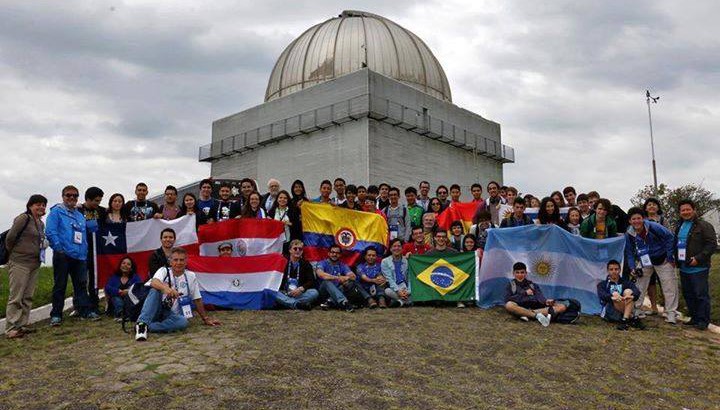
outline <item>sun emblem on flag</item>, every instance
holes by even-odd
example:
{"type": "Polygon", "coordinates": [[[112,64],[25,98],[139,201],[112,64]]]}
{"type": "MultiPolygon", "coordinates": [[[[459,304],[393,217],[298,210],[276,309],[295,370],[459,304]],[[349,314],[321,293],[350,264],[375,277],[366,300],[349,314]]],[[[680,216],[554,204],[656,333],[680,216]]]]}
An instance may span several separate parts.
{"type": "Polygon", "coordinates": [[[513,213],[513,212],[512,208],[505,208],[503,211],[502,215],[502,219],[507,219],[511,217],[513,213]]]}
{"type": "Polygon", "coordinates": [[[357,242],[357,237],[353,230],[349,228],[340,228],[335,234],[335,242],[343,248],[346,249],[352,248],[357,242]]]}
{"type": "Polygon", "coordinates": [[[548,257],[540,255],[542,256],[534,258],[531,263],[531,273],[540,277],[545,278],[549,277],[555,273],[556,267],[553,263],[552,259],[548,257]]]}

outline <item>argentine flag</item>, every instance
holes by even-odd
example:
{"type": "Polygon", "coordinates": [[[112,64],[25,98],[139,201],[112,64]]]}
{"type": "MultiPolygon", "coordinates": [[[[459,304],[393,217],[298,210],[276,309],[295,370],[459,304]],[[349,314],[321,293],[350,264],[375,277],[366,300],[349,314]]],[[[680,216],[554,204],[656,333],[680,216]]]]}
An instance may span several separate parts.
{"type": "Polygon", "coordinates": [[[524,262],[529,270],[527,278],[539,286],[546,297],[555,299],[572,298],[577,299],[582,305],[582,312],[588,314],[600,314],[601,308],[596,291],[597,284],[607,276],[606,265],[609,260],[614,259],[622,263],[625,240],[623,236],[601,240],[594,240],[575,236],[554,225],[532,225],[518,227],[489,230],[478,279],[478,306],[485,308],[504,304],[505,291],[508,281],[513,278],[512,267],[515,262],[524,262]]]}

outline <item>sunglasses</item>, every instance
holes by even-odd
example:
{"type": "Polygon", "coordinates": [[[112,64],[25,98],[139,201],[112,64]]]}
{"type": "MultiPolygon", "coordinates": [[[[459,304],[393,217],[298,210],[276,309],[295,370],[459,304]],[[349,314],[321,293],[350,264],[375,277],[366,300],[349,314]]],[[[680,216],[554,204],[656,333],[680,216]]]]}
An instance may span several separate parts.
{"type": "Polygon", "coordinates": [[[64,197],[69,198],[78,198],[79,196],[79,194],[64,194],[64,197]]]}
{"type": "Polygon", "coordinates": [[[303,250],[303,247],[299,247],[295,246],[297,247],[293,247],[290,249],[295,250],[303,250]]]}

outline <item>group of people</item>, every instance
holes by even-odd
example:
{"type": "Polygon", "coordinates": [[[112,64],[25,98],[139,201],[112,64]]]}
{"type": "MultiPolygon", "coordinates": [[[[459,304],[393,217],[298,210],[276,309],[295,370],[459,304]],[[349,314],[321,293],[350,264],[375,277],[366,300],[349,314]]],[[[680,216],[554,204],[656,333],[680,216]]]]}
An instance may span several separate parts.
{"type": "MultiPolygon", "coordinates": [[[[10,287],[6,333],[9,339],[29,334],[28,319],[39,268],[47,246],[53,249],[54,284],[50,325],[61,326],[63,319],[64,293],[69,277],[73,286],[74,315],[91,320],[101,319],[94,277],[92,235],[100,225],[138,221],[151,218],[171,220],[186,215],[195,215],[197,225],[216,223],[232,218],[269,218],[285,223],[284,255],[289,259],[275,303],[281,308],[309,309],[314,305],[351,310],[359,306],[378,308],[411,305],[407,258],[413,254],[422,254],[476,251],[482,259],[488,229],[552,223],[573,234],[599,240],[623,234],[626,238],[625,263],[614,276],[617,261],[608,261],[608,279],[598,293],[607,313],[604,318],[635,325],[645,312],[639,308],[646,293],[652,298],[657,281],[662,286],[668,323],[676,323],[679,292],[675,268],[679,269],[683,294],[694,325],[703,330],[709,325],[708,273],[716,242],[714,227],[697,216],[692,201],[681,201],[674,233],[668,228],[658,201],[650,197],[641,208],[631,208],[627,213],[594,191],[578,195],[572,186],[540,199],[529,194],[521,196],[516,188],[503,186],[494,181],[486,184],[487,198],[480,183],[471,185],[471,201],[477,205],[469,231],[457,220],[446,230],[438,226],[437,217],[460,200],[463,192],[458,184],[436,186],[434,198],[430,196],[431,185],[426,181],[402,190],[384,183],[365,187],[349,184],[342,178],[321,181],[318,196],[310,199],[301,180],[293,181],[289,191],[282,190],[279,180],[271,179],[262,195],[253,179],[241,179],[238,198],[233,200],[233,186],[223,182],[214,198],[212,179],[201,181],[198,194],[187,193],[179,200],[176,187],[167,186],[161,206],[148,199],[148,186],[142,182],[135,186],[135,198],[128,201],[119,192],[110,195],[106,208],[100,206],[105,194],[98,186],[86,189],[83,202],[79,204],[79,190],[71,184],[62,189],[62,202],[53,206],[43,224],[48,199],[41,195],[30,196],[25,212],[16,218],[5,239],[9,257],[10,287]],[[388,255],[380,255],[378,248],[366,248],[357,266],[348,266],[341,261],[341,247],[330,245],[327,259],[313,265],[303,258],[302,204],[309,201],[382,215],[388,225],[388,255]],[[537,220],[526,215],[527,207],[538,208],[537,220]]],[[[195,275],[186,269],[187,253],[174,245],[176,232],[166,228],[159,239],[161,247],[151,255],[148,272],[138,272],[134,260],[126,256],[105,288],[109,313],[120,317],[128,289],[146,276],[151,287],[136,326],[136,339],[145,340],[148,332],[174,331],[185,327],[194,310],[208,326],[218,324],[204,309],[195,275]]],[[[535,317],[544,325],[565,306],[544,298],[540,289],[525,278],[523,265],[517,263],[506,307],[521,318],[535,317]]],[[[220,256],[232,256],[232,244],[224,243],[218,249],[220,256]]]]}

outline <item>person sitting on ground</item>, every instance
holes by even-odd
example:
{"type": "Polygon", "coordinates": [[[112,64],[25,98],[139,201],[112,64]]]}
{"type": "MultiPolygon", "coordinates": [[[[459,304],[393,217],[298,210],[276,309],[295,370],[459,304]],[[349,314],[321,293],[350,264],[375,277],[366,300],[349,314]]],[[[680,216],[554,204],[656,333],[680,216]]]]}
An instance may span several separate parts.
{"type": "Polygon", "coordinates": [[[137,273],[135,262],[127,256],[122,258],[116,271],[108,280],[104,289],[108,304],[108,314],[112,313],[116,321],[122,320],[124,308],[123,297],[127,294],[128,290],[133,284],[140,283],[141,279],[137,273]]]}
{"type": "Polygon", "coordinates": [[[187,263],[187,251],[182,248],[172,248],[171,253],[171,268],[163,267],[156,271],[150,281],[151,288],[145,300],[136,325],[136,341],[145,341],[148,337],[148,332],[164,333],[184,330],[188,325],[188,319],[193,318],[192,307],[193,303],[198,314],[205,324],[211,326],[220,325],[220,322],[209,317],[205,311],[198,282],[195,273],[186,269],[187,263]]]}
{"type": "Polygon", "coordinates": [[[609,209],[611,209],[611,204],[609,200],[604,198],[597,199],[597,202],[595,208],[595,213],[586,218],[581,224],[581,235],[586,238],[595,239],[603,239],[615,237],[618,232],[616,222],[613,218],[608,215],[609,209]]]}
{"type": "Polygon", "coordinates": [[[528,317],[534,317],[545,327],[549,326],[553,316],[557,314],[560,314],[566,310],[566,306],[562,304],[556,304],[553,299],[546,299],[539,287],[527,279],[527,269],[525,264],[521,262],[516,262],[513,266],[513,271],[514,279],[510,280],[506,287],[505,304],[505,308],[508,312],[524,321],[528,321],[528,317]]]}
{"type": "MultiPolygon", "coordinates": [[[[625,259],[629,267],[633,269],[637,280],[636,284],[640,292],[640,297],[636,305],[636,309],[640,310],[647,292],[647,288],[652,276],[656,271],[662,286],[667,323],[676,324],[679,293],[678,283],[675,272],[674,245],[675,237],[673,233],[662,225],[644,219],[645,215],[641,208],[633,207],[628,212],[630,225],[625,234],[625,259]]],[[[640,317],[645,316],[641,312],[640,317]]]]}
{"type": "Polygon", "coordinates": [[[373,308],[378,307],[383,308],[387,308],[387,302],[385,294],[385,290],[387,287],[387,281],[381,271],[381,267],[377,260],[377,249],[371,246],[363,250],[363,262],[357,265],[356,272],[359,277],[361,284],[371,297],[371,301],[376,303],[369,302],[369,308],[373,308]]]}
{"type": "Polygon", "coordinates": [[[527,215],[525,213],[526,202],[524,198],[520,197],[516,197],[513,202],[513,212],[508,218],[504,218],[500,224],[500,228],[516,227],[518,226],[533,225],[532,219],[527,215]]]}
{"type": "Polygon", "coordinates": [[[640,329],[644,329],[644,325],[638,318],[633,315],[634,307],[635,302],[640,298],[640,293],[634,283],[627,279],[621,277],[621,266],[619,262],[615,260],[610,260],[607,264],[608,277],[597,284],[597,292],[602,308],[600,316],[604,319],[610,322],[618,322],[617,330],[628,330],[630,325],[640,329]]]}
{"type": "Polygon", "coordinates": [[[151,275],[159,269],[165,267],[169,267],[170,265],[171,250],[173,249],[176,239],[176,232],[171,228],[166,228],[161,231],[160,239],[161,243],[161,247],[155,250],[151,255],[148,262],[148,274],[151,275]]]}
{"type": "Polygon", "coordinates": [[[408,263],[407,258],[403,257],[402,241],[397,238],[391,241],[389,246],[391,255],[383,259],[381,263],[381,268],[382,274],[387,280],[387,287],[384,294],[391,300],[391,307],[397,307],[408,306],[411,304],[410,295],[410,291],[408,283],[408,263]]]}
{"type": "Polygon", "coordinates": [[[462,251],[464,236],[464,227],[462,222],[458,220],[451,223],[450,230],[451,235],[449,239],[450,241],[450,246],[459,252],[462,251]]]}
{"type": "Polygon", "coordinates": [[[280,291],[276,293],[276,306],[288,309],[293,309],[310,310],[313,303],[320,296],[315,284],[315,277],[312,266],[303,257],[303,242],[296,239],[290,242],[288,263],[287,264],[280,287],[280,291]]]}
{"type": "Polygon", "coordinates": [[[233,247],[232,243],[228,242],[222,242],[218,247],[218,257],[232,257],[233,247]]]}
{"type": "Polygon", "coordinates": [[[404,255],[407,257],[414,254],[421,255],[425,253],[431,249],[431,246],[425,243],[424,239],[423,228],[421,227],[415,227],[412,231],[412,241],[404,244],[402,250],[404,255]]]}
{"type": "Polygon", "coordinates": [[[369,302],[370,296],[356,283],[356,276],[346,264],[340,261],[341,251],[341,246],[334,244],[328,248],[328,258],[318,263],[315,270],[317,278],[320,283],[319,290],[321,300],[326,301],[321,304],[321,308],[326,309],[330,306],[329,300],[337,307],[346,311],[351,312],[354,310],[352,305],[349,301],[347,296],[357,291],[359,291],[363,298],[369,302]]]}

